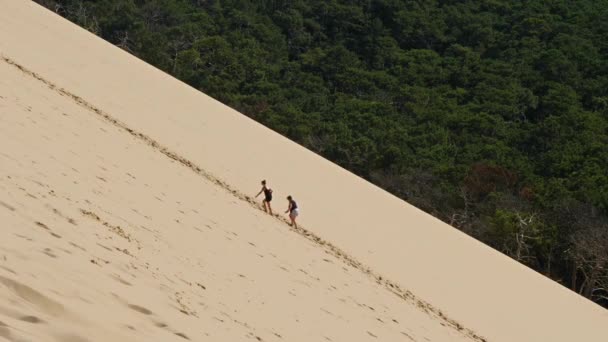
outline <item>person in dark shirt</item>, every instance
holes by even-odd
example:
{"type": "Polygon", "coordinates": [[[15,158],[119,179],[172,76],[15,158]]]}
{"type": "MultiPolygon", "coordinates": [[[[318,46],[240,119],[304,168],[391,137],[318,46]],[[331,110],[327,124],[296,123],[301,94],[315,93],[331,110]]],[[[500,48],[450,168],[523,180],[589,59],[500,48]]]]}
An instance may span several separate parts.
{"type": "Polygon", "coordinates": [[[287,199],[289,203],[288,208],[285,212],[285,213],[289,213],[289,217],[291,221],[291,225],[292,225],[296,228],[297,228],[296,219],[299,214],[299,211],[298,206],[295,200],[293,200],[292,196],[287,196],[287,199]]]}
{"type": "Polygon", "coordinates": [[[269,212],[272,216],[272,211],[270,203],[272,199],[272,189],[268,188],[266,184],[266,180],[262,180],[261,183],[262,184],[262,188],[260,191],[256,196],[256,199],[260,194],[264,193],[264,199],[262,203],[265,212],[269,212]]]}

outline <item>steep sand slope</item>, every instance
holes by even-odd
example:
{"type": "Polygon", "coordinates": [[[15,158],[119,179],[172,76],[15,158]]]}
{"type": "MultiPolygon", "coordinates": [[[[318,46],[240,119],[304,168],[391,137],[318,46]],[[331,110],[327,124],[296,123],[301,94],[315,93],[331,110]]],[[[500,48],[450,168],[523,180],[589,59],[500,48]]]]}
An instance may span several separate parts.
{"type": "MultiPolygon", "coordinates": [[[[606,311],[399,200],[179,82],[32,3],[16,0],[0,0],[0,53],[117,119],[125,126],[151,137],[171,151],[195,164],[205,173],[218,177],[240,194],[254,193],[261,178],[268,178],[276,192],[275,206],[282,204],[280,200],[289,193],[294,195],[302,207],[301,221],[308,230],[329,241],[389,281],[411,291],[468,328],[492,341],[608,341],[608,315],[606,311]]],[[[149,171],[151,177],[158,175],[170,188],[179,180],[156,168],[149,171]]],[[[136,204],[148,198],[131,190],[123,196],[136,204]]],[[[136,210],[148,216],[158,211],[154,206],[136,210]]],[[[231,212],[222,216],[222,220],[236,215],[231,212]]],[[[405,301],[393,294],[392,302],[405,301]]],[[[7,86],[12,90],[16,80],[10,80],[7,86]]],[[[20,160],[19,151],[11,157],[20,160]]],[[[283,244],[281,237],[271,240],[283,244]]],[[[97,140],[100,146],[109,141],[97,140]]],[[[187,189],[192,190],[196,186],[188,184],[187,189]]],[[[149,181],[151,187],[158,181],[149,181]]]]}
{"type": "Polygon", "coordinates": [[[363,272],[340,259],[334,251],[291,230],[286,224],[264,213],[184,163],[169,157],[161,146],[142,136],[133,134],[105,118],[81,101],[3,60],[0,64],[0,218],[2,224],[0,250],[0,340],[19,341],[181,341],[185,339],[196,341],[475,341],[470,336],[412,299],[401,299],[363,272]]]}

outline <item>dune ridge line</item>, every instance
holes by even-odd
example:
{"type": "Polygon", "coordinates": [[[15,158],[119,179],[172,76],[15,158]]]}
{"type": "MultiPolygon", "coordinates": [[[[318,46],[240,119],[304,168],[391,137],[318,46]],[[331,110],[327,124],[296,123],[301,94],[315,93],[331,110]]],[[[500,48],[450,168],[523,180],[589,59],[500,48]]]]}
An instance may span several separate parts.
{"type": "MultiPolygon", "coordinates": [[[[164,155],[174,160],[227,191],[237,198],[249,204],[257,210],[262,210],[254,198],[238,191],[224,181],[208,172],[191,161],[167,148],[152,138],[131,128],[122,122],[78,96],[44,78],[37,73],[30,70],[0,53],[0,58],[6,63],[18,69],[25,74],[41,82],[63,96],[67,96],[80,106],[96,114],[114,126],[128,132],[132,136],[142,141],[164,155]]],[[[479,335],[472,330],[465,327],[454,319],[450,318],[439,309],[427,302],[417,297],[410,291],[387,279],[345,252],[338,247],[299,225],[297,229],[290,225],[290,230],[304,237],[343,262],[365,274],[379,284],[402,300],[412,303],[431,316],[438,318],[449,326],[468,337],[481,342],[489,342],[486,338],[479,335]]],[[[272,216],[289,225],[288,220],[278,214],[272,216]]]]}

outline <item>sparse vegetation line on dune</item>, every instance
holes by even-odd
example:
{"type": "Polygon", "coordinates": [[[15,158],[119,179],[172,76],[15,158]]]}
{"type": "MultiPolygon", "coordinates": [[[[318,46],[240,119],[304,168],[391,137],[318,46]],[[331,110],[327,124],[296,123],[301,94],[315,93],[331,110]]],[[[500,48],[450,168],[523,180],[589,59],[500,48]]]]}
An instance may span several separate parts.
{"type": "MultiPolygon", "coordinates": [[[[126,131],[134,137],[144,142],[159,152],[183,165],[229,192],[234,196],[261,211],[259,206],[253,198],[238,191],[222,180],[206,171],[191,161],[162,145],[152,138],[133,129],[80,97],[57,85],[47,80],[38,74],[26,68],[4,55],[0,55],[3,61],[17,68],[26,74],[45,84],[51,89],[74,100],[77,104],[98,115],[113,125],[126,131]]],[[[330,242],[324,240],[310,231],[299,225],[297,228],[291,226],[291,230],[306,238],[344,262],[346,264],[364,273],[396,296],[415,305],[428,314],[438,318],[456,330],[478,341],[488,341],[473,331],[464,327],[456,321],[448,317],[440,310],[428,303],[418,298],[409,290],[405,290],[397,284],[383,277],[373,270],[355,259],[330,242]]],[[[288,220],[275,213],[273,216],[287,224],[288,220]]],[[[82,212],[87,215],[92,215],[87,212],[82,212]]]]}

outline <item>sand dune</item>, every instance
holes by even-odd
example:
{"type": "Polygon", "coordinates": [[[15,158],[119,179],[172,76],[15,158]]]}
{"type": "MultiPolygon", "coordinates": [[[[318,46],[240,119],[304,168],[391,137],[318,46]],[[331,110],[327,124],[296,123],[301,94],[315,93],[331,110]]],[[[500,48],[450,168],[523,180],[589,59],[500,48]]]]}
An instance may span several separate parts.
{"type": "Polygon", "coordinates": [[[263,213],[239,194],[233,192],[149,138],[128,130],[81,99],[5,59],[0,65],[2,102],[0,133],[3,146],[1,167],[3,242],[1,249],[4,259],[0,277],[2,336],[10,340],[104,341],[203,340],[323,341],[389,339],[465,341],[472,338],[437,314],[419,307],[413,298],[402,300],[333,249],[301,231],[291,231],[283,222],[263,213]]]}
{"type": "Polygon", "coordinates": [[[0,341],[167,341],[171,340],[256,341],[608,341],[608,312],[355,176],[36,5],[22,0],[0,0],[0,220],[3,224],[0,257],[0,341]],[[292,194],[302,207],[301,230],[292,230],[283,219],[267,216],[252,199],[262,178],[268,179],[275,192],[274,210],[286,208],[285,195],[292,194]]]}

